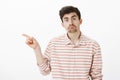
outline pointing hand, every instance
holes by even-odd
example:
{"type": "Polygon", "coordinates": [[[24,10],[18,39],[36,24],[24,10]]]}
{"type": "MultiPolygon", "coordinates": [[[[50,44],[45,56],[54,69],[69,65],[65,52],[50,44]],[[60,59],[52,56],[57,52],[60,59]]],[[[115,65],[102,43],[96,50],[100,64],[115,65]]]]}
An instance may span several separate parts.
{"type": "Polygon", "coordinates": [[[30,36],[26,34],[22,34],[25,38],[26,36],[26,44],[32,48],[34,49],[39,45],[36,39],[35,38],[30,36]]]}

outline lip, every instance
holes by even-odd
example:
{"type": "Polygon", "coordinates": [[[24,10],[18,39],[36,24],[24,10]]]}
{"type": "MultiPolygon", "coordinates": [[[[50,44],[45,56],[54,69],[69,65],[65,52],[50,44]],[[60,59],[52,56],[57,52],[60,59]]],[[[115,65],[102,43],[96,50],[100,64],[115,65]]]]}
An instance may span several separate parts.
{"type": "Polygon", "coordinates": [[[74,29],[76,27],[74,26],[69,26],[69,29],[74,29]]]}

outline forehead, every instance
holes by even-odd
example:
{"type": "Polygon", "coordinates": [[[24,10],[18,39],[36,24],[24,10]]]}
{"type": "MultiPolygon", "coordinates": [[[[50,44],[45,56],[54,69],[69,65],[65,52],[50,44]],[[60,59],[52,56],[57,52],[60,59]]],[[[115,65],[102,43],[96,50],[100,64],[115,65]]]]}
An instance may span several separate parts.
{"type": "Polygon", "coordinates": [[[66,14],[63,16],[63,20],[65,18],[77,17],[78,17],[76,13],[74,12],[66,14]]]}

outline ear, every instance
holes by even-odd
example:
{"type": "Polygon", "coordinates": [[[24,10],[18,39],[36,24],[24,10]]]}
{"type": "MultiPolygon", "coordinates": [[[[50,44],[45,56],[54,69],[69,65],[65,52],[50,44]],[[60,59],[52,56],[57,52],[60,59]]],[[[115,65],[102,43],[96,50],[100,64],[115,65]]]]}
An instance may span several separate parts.
{"type": "Polygon", "coordinates": [[[63,21],[61,24],[63,28],[64,26],[63,21]]]}
{"type": "Polygon", "coordinates": [[[82,19],[80,19],[80,24],[82,24],[82,19]]]}

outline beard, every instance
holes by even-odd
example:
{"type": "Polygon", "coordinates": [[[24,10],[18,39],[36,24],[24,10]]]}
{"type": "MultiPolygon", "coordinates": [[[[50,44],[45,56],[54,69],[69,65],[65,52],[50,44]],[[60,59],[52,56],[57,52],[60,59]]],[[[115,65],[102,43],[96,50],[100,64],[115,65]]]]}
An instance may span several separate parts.
{"type": "Polygon", "coordinates": [[[77,27],[76,26],[72,24],[72,26],[71,24],[68,28],[68,32],[70,33],[74,33],[77,32],[77,27]]]}

